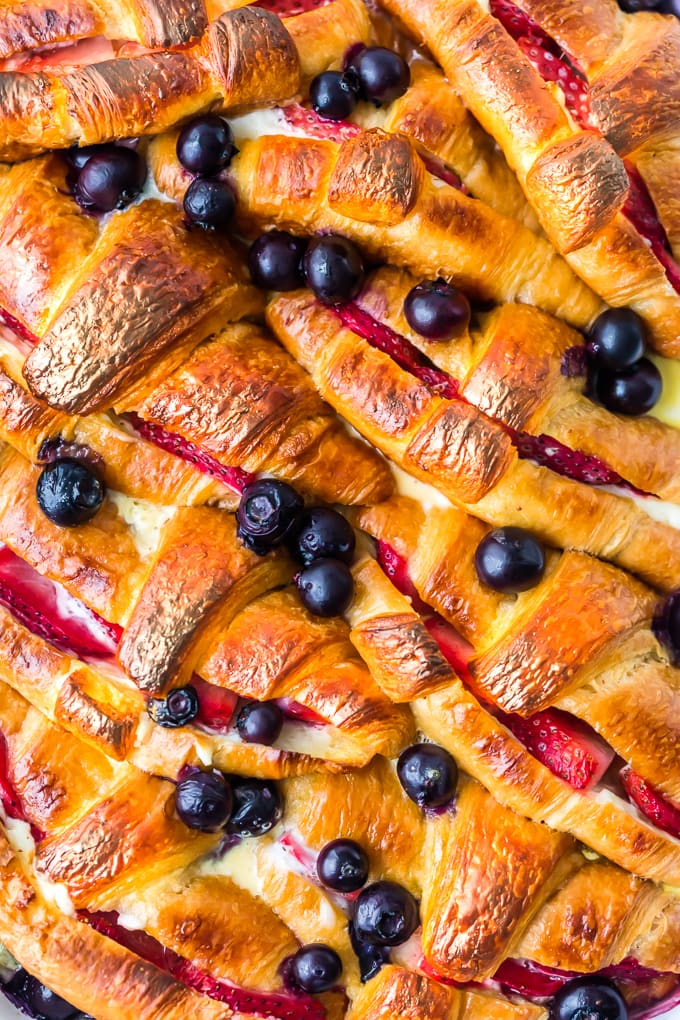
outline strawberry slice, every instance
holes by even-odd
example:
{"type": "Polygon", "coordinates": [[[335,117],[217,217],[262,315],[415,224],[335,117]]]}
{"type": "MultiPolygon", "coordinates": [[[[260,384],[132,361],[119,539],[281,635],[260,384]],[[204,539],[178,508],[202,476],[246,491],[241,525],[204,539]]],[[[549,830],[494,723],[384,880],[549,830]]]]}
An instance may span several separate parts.
{"type": "Polygon", "coordinates": [[[444,656],[456,672],[464,681],[470,682],[468,671],[468,665],[470,658],[474,652],[474,648],[458,632],[453,626],[439,615],[435,614],[424,621],[428,631],[436,641],[444,656]]]}
{"type": "Polygon", "coordinates": [[[274,700],[285,716],[308,725],[315,726],[323,726],[327,725],[327,721],[321,716],[313,710],[290,698],[284,697],[274,700]]]}
{"type": "Polygon", "coordinates": [[[378,540],[376,544],[376,552],[377,560],[383,570],[397,590],[409,599],[415,612],[421,614],[431,613],[430,607],[422,601],[408,573],[408,564],[405,558],[399,555],[393,547],[382,540],[378,540]]]}
{"type": "Polygon", "coordinates": [[[639,489],[630,483],[599,458],[579,450],[572,449],[553,437],[545,434],[533,435],[505,427],[520,456],[565,477],[591,485],[611,485],[631,491],[639,495],[648,496],[652,494],[639,489]]]}
{"type": "Polygon", "coordinates": [[[362,133],[362,129],[357,125],[345,120],[335,121],[324,118],[317,114],[314,110],[297,103],[291,103],[280,109],[288,125],[307,137],[328,141],[332,141],[341,143],[362,133]]]}
{"type": "Polygon", "coordinates": [[[58,584],[42,575],[3,544],[0,548],[0,601],[31,633],[48,641],[65,653],[80,658],[106,659],[114,657],[122,634],[122,628],[105,620],[58,584]]]}
{"type": "Polygon", "coordinates": [[[190,682],[195,689],[199,699],[199,711],[195,721],[201,726],[214,732],[224,733],[230,730],[232,721],[239,699],[237,694],[230,690],[211,684],[194,674],[190,682]]]}
{"type": "Polygon", "coordinates": [[[39,342],[39,337],[30,331],[26,326],[4,309],[0,307],[0,320],[11,330],[18,336],[30,344],[34,345],[39,342]]]}
{"type": "Polygon", "coordinates": [[[239,493],[243,492],[244,488],[254,480],[255,476],[237,467],[223,465],[209,454],[204,451],[196,444],[175,433],[169,432],[157,424],[146,421],[133,412],[127,412],[121,416],[140,437],[168,452],[194,465],[199,471],[214,477],[239,493]]]}
{"type": "Polygon", "coordinates": [[[13,784],[9,774],[9,757],[7,744],[5,736],[0,731],[0,803],[7,817],[28,823],[34,840],[36,844],[46,837],[44,832],[29,822],[21,799],[13,784]]]}
{"type": "Polygon", "coordinates": [[[653,253],[661,263],[668,279],[675,290],[680,294],[680,266],[673,256],[666,232],[660,220],[652,199],[642,177],[632,164],[625,163],[630,185],[627,198],[622,211],[636,229],[649,244],[653,253]]]}
{"type": "Polygon", "coordinates": [[[365,340],[373,347],[388,355],[402,368],[417,378],[432,390],[444,398],[453,399],[459,398],[458,383],[447,373],[439,369],[408,340],[383,323],[379,322],[353,302],[331,308],[344,326],[365,340]]]}
{"type": "Polygon", "coordinates": [[[680,839],[680,804],[668,799],[628,766],[624,766],[620,773],[621,782],[629,798],[650,821],[663,831],[675,837],[680,839]]]}
{"type": "Polygon", "coordinates": [[[276,14],[281,18],[285,18],[299,15],[326,5],[329,0],[257,0],[253,5],[276,14]]]}
{"type": "Polygon", "coordinates": [[[275,1018],[279,1020],[325,1020],[325,1011],[320,1002],[305,994],[262,992],[246,989],[215,978],[201,970],[190,961],[164,946],[143,930],[129,930],[119,925],[117,912],[101,912],[79,911],[78,918],[109,938],[118,943],[188,987],[204,995],[226,1004],[235,1012],[275,1018]]]}
{"type": "Polygon", "coordinates": [[[527,718],[514,714],[507,714],[496,710],[494,714],[532,754],[554,774],[568,783],[576,790],[591,789],[602,777],[614,760],[615,752],[590,726],[568,713],[551,708],[527,718]]]}

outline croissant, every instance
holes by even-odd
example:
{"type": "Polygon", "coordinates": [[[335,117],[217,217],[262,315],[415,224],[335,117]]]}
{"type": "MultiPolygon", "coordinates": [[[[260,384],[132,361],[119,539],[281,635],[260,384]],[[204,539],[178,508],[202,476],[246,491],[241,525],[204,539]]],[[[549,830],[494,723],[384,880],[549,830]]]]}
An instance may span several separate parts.
{"type": "Polygon", "coordinates": [[[626,764],[663,796],[675,800],[680,792],[673,725],[677,684],[676,669],[669,663],[650,627],[656,602],[654,594],[621,571],[573,550],[554,555],[540,584],[519,596],[503,596],[479,582],[474,564],[475,550],[490,529],[454,507],[433,509],[427,516],[409,498],[401,497],[360,513],[357,523],[404,557],[409,577],[419,595],[450,621],[471,645],[457,664],[467,686],[460,682],[415,703],[414,710],[420,728],[453,749],[468,769],[504,803],[560,829],[565,828],[625,868],[662,880],[667,868],[675,870],[675,846],[647,816],[626,812],[627,795],[619,785],[612,797],[603,789],[575,794],[574,777],[558,766],[548,771],[552,757],[538,759],[518,716],[548,726],[539,713],[556,708],[588,723],[621,759],[618,769],[626,764]],[[631,729],[629,719],[632,710],[640,722],[639,738],[631,729]],[[503,764],[512,759],[513,770],[503,764]],[[583,801],[577,809],[575,795],[583,801]]]}
{"type": "Polygon", "coordinates": [[[427,45],[471,112],[499,143],[549,237],[577,273],[611,305],[632,307],[648,322],[654,346],[664,354],[677,357],[680,326],[680,276],[663,239],[650,243],[646,194],[635,177],[631,180],[622,161],[598,128],[625,151],[625,146],[602,112],[610,107],[621,108],[621,120],[634,119],[662,132],[675,115],[664,90],[657,91],[657,76],[652,92],[661,96],[651,116],[639,96],[629,109],[630,84],[641,85],[657,66],[675,80],[671,67],[678,62],[674,20],[654,15],[614,15],[614,4],[604,0],[590,8],[591,23],[570,31],[566,26],[581,20],[580,8],[551,17],[547,5],[531,4],[521,9],[503,0],[492,3],[488,14],[481,3],[457,2],[443,6],[434,0],[381,0],[381,7],[397,17],[413,36],[427,45]],[[586,58],[603,71],[599,89],[595,84],[592,121],[587,108],[587,80],[578,65],[584,54],[569,48],[580,37],[594,51],[586,58]],[[590,41],[595,24],[594,37],[619,49],[623,74],[607,73],[619,54],[598,52],[590,41]],[[571,109],[565,110],[556,81],[576,82],[571,109]],[[629,40],[616,29],[629,24],[629,40]],[[560,55],[574,58],[577,70],[560,55]],[[562,77],[557,73],[561,65],[568,69],[562,77]]]}
{"type": "Polygon", "coordinates": [[[519,456],[504,428],[447,389],[441,398],[435,389],[416,378],[388,356],[339,322],[336,313],[317,302],[309,292],[296,292],[273,299],[267,309],[267,319],[276,336],[310,373],[321,394],[376,447],[412,475],[435,486],[446,497],[492,524],[526,526],[553,545],[583,549],[634,571],[654,586],[671,591],[678,582],[680,535],[672,526],[655,521],[641,508],[622,497],[564,477],[519,456]]]}

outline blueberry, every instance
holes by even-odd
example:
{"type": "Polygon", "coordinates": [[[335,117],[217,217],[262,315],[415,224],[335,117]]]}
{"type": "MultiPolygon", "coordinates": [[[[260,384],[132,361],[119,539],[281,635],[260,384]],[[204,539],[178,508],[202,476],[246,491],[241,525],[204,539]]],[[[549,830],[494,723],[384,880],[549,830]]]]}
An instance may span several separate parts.
{"type": "Polygon", "coordinates": [[[610,411],[628,416],[638,416],[648,413],[660,399],[662,388],[662,377],[656,366],[648,358],[642,358],[630,367],[617,371],[600,369],[597,374],[596,391],[598,399],[610,411]]]}
{"type": "Polygon", "coordinates": [[[304,511],[299,517],[291,544],[291,552],[302,564],[307,565],[320,558],[329,558],[340,560],[348,565],[352,562],[356,543],[354,530],[344,516],[336,511],[328,508],[316,507],[304,511]]]}
{"type": "Polygon", "coordinates": [[[38,504],[47,518],[57,525],[72,527],[82,524],[92,519],[102,505],[105,493],[105,488],[101,481],[85,463],[71,458],[61,458],[43,467],[36,486],[38,504]]]}
{"type": "Polygon", "coordinates": [[[123,208],[131,203],[142,191],[147,175],[146,163],[137,152],[127,148],[111,146],[105,151],[91,156],[79,172],[74,191],[75,200],[85,208],[105,212],[123,208]]]}
{"type": "Polygon", "coordinates": [[[410,83],[410,70],[403,58],[392,50],[377,46],[362,49],[352,57],[348,69],[356,73],[360,98],[374,102],[378,106],[391,103],[406,92],[410,83]]]}
{"type": "Polygon", "coordinates": [[[314,943],[302,947],[293,957],[291,961],[291,974],[296,985],[304,991],[310,994],[317,994],[327,991],[337,984],[342,973],[342,962],[336,951],[325,945],[318,943],[314,943]]]}
{"type": "Polygon", "coordinates": [[[328,558],[321,558],[314,561],[296,575],[295,582],[304,605],[312,614],[324,617],[340,616],[351,602],[354,590],[354,581],[349,567],[341,561],[328,558]]]}
{"type": "Polygon", "coordinates": [[[359,963],[361,982],[365,983],[377,975],[383,966],[390,961],[390,951],[388,947],[362,941],[357,935],[354,924],[350,921],[348,928],[351,945],[359,963]]]}
{"type": "Polygon", "coordinates": [[[229,833],[245,837],[262,835],[274,827],[281,818],[283,811],[283,802],[277,786],[272,781],[233,776],[232,781],[232,789],[234,806],[227,827],[229,833]]]}
{"type": "Polygon", "coordinates": [[[188,685],[170,691],[166,698],[162,699],[150,698],[147,704],[147,711],[153,721],[164,728],[176,728],[184,726],[196,718],[199,712],[199,699],[194,686],[188,685]]]}
{"type": "Polygon", "coordinates": [[[665,0],[659,9],[661,13],[673,15],[676,17],[680,18],[680,0],[665,0]]]}
{"type": "Polygon", "coordinates": [[[268,746],[272,745],[278,737],[281,731],[283,723],[283,714],[280,708],[273,702],[261,702],[253,701],[243,706],[238,715],[236,724],[239,734],[246,743],[257,743],[268,746]]]}
{"type": "Polygon", "coordinates": [[[75,171],[79,172],[93,156],[106,154],[107,155],[117,148],[112,144],[101,144],[103,145],[74,146],[64,152],[64,155],[68,163],[75,171]]]}
{"type": "Polygon", "coordinates": [[[541,579],[545,566],[545,559],[542,547],[529,532],[517,527],[506,527],[493,530],[480,543],[475,554],[475,564],[478,575],[482,582],[497,591],[504,593],[518,593],[534,587],[541,579]]]}
{"type": "Polygon", "coordinates": [[[354,244],[343,236],[330,234],[311,239],[303,261],[303,266],[306,282],[320,301],[330,305],[342,303],[353,299],[360,291],[364,277],[364,266],[360,253],[354,244]]]}
{"type": "Polygon", "coordinates": [[[255,552],[261,555],[283,542],[294,527],[298,515],[303,507],[303,501],[296,491],[288,484],[274,479],[261,479],[244,488],[237,513],[238,533],[243,542],[255,552]]]}
{"type": "Polygon", "coordinates": [[[25,978],[21,996],[32,1011],[41,1020],[69,1020],[79,1015],[79,1011],[74,1007],[38,981],[35,977],[27,974],[25,978]]]}
{"type": "Polygon", "coordinates": [[[458,769],[455,761],[448,751],[438,745],[427,743],[414,744],[402,752],[398,760],[397,771],[400,782],[407,795],[421,808],[438,808],[450,803],[455,793],[458,780],[458,769]]]}
{"type": "Polygon", "coordinates": [[[234,215],[236,204],[235,194],[231,186],[226,182],[219,180],[196,178],[188,187],[184,197],[183,206],[189,223],[202,229],[212,231],[223,231],[227,229],[234,215]]]}
{"type": "Polygon", "coordinates": [[[250,248],[248,262],[253,282],[258,286],[267,290],[288,291],[304,286],[304,278],[302,268],[302,261],[307,245],[307,241],[283,231],[273,230],[260,235],[250,248]]]}
{"type": "Polygon", "coordinates": [[[645,353],[647,332],[643,321],[632,309],[622,308],[605,310],[594,322],[589,333],[589,351],[596,359],[598,363],[609,368],[621,369],[634,365],[645,353]]]}
{"type": "Polygon", "coordinates": [[[179,135],[176,148],[177,156],[183,167],[191,173],[209,176],[216,174],[228,165],[236,151],[230,126],[223,118],[213,114],[206,114],[190,121],[182,130],[179,135]]]}
{"type": "Polygon", "coordinates": [[[323,118],[335,121],[343,120],[350,116],[356,106],[358,99],[357,80],[356,76],[348,76],[336,71],[326,71],[314,78],[310,86],[310,99],[312,107],[317,114],[323,118]]]}
{"type": "Polygon", "coordinates": [[[355,904],[353,922],[356,935],[360,941],[383,946],[397,946],[408,940],[420,923],[418,905],[411,893],[402,886],[390,881],[380,881],[365,888],[359,895],[355,904]]]}
{"type": "Polygon", "coordinates": [[[415,332],[430,340],[448,340],[464,334],[469,324],[471,311],[467,298],[444,280],[440,279],[434,281],[425,281],[412,288],[404,302],[404,312],[407,322],[415,332]]]}
{"type": "Polygon", "coordinates": [[[621,9],[629,13],[635,13],[641,11],[652,11],[662,9],[664,5],[662,0],[619,0],[619,5],[621,9]]]}
{"type": "Polygon", "coordinates": [[[190,774],[178,782],[176,789],[176,809],[180,818],[188,827],[206,832],[217,832],[229,820],[233,802],[230,786],[226,778],[221,773],[197,771],[190,774]]]}
{"type": "Polygon", "coordinates": [[[325,845],[318,856],[317,865],[317,874],[323,885],[338,892],[347,893],[355,892],[363,887],[368,879],[369,869],[369,863],[367,855],[361,846],[353,840],[340,838],[332,841],[325,845]]]}
{"type": "Polygon", "coordinates": [[[566,983],[554,997],[550,1013],[551,1020],[627,1020],[628,1013],[625,1001],[612,981],[595,975],[575,979],[566,983]]]}
{"type": "Polygon", "coordinates": [[[667,650],[672,663],[676,666],[680,665],[680,588],[673,592],[661,603],[654,617],[654,631],[657,637],[667,650]]]}

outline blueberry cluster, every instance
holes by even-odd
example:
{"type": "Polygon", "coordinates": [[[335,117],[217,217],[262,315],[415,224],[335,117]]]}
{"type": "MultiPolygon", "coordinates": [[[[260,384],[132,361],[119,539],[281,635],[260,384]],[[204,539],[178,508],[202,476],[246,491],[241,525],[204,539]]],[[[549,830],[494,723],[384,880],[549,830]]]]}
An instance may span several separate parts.
{"type": "Polygon", "coordinates": [[[237,151],[230,126],[223,118],[212,114],[207,114],[189,121],[181,131],[176,146],[177,157],[184,168],[196,176],[185,192],[183,207],[189,223],[206,230],[225,230],[233,218],[236,205],[234,189],[225,181],[216,176],[228,166],[237,151]]]}
{"type": "Polygon", "coordinates": [[[410,83],[409,67],[400,55],[389,49],[380,46],[353,48],[342,71],[326,71],[314,78],[310,87],[310,99],[312,107],[319,116],[336,121],[348,118],[360,100],[368,101],[380,106],[391,103],[406,92],[410,83]]]}
{"type": "Polygon", "coordinates": [[[325,507],[304,508],[302,499],[289,484],[273,479],[260,479],[244,489],[237,513],[238,533],[243,542],[258,555],[264,555],[272,549],[285,544],[302,567],[294,579],[304,606],[315,615],[326,617],[338,615],[344,612],[352,598],[354,585],[350,569],[355,547],[354,531],[344,517],[336,511],[325,507]]]}
{"type": "Polygon", "coordinates": [[[283,801],[277,786],[273,781],[237,776],[227,776],[217,771],[193,770],[178,781],[175,794],[175,805],[177,813],[182,822],[190,828],[206,832],[217,832],[224,829],[228,834],[242,837],[255,837],[263,835],[275,826],[283,815],[283,801]]]}
{"type": "Polygon", "coordinates": [[[18,1005],[23,1013],[37,1020],[92,1020],[44,985],[22,967],[2,989],[7,993],[10,1000],[18,1005]]]}
{"type": "Polygon", "coordinates": [[[267,290],[289,291],[307,285],[319,300],[326,304],[333,305],[352,300],[360,291],[364,278],[364,264],[360,252],[353,243],[341,235],[327,234],[309,240],[300,238],[283,231],[274,230],[259,236],[249,251],[249,267],[254,283],[267,290]]]}
{"type": "Polygon", "coordinates": [[[471,311],[467,298],[453,286],[440,278],[433,281],[424,281],[412,288],[406,297],[404,303],[404,315],[409,325],[415,332],[429,340],[438,341],[447,341],[466,333],[470,321],[471,311]]]}
{"type": "Polygon", "coordinates": [[[126,207],[142,192],[147,176],[146,162],[133,147],[121,143],[71,148],[65,153],[70,169],[68,180],[76,200],[81,207],[94,212],[108,212],[126,207]]]}
{"type": "Polygon", "coordinates": [[[101,506],[105,495],[105,486],[93,468],[82,460],[66,457],[53,460],[43,468],[38,479],[36,488],[38,505],[46,517],[55,524],[64,527],[73,527],[87,522],[95,515],[101,506]]]}
{"type": "Polygon", "coordinates": [[[664,14],[671,14],[680,17],[680,0],[619,0],[619,5],[625,12],[634,13],[641,11],[654,11],[664,14]]]}
{"type": "Polygon", "coordinates": [[[644,356],[647,347],[645,326],[641,318],[632,310],[625,308],[612,308],[605,311],[594,322],[589,333],[587,347],[589,359],[589,394],[597,399],[610,411],[628,416],[638,416],[649,412],[659,400],[662,388],[662,378],[655,364],[644,356]]]}

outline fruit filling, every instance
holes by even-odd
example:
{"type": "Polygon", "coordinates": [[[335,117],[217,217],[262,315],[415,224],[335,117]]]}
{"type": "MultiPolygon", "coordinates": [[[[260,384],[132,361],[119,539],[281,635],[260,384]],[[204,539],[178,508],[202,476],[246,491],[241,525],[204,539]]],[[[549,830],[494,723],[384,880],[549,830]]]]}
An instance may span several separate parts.
{"type": "Polygon", "coordinates": [[[165,947],[143,930],[129,930],[120,925],[116,912],[98,912],[80,911],[77,917],[99,932],[133,952],[186,986],[204,995],[226,1004],[234,1011],[264,1017],[273,1017],[279,1020],[324,1020],[325,1011],[320,1002],[305,994],[266,992],[245,989],[206,974],[191,962],[165,947]]]}
{"type": "Polygon", "coordinates": [[[7,817],[27,822],[27,820],[21,800],[9,776],[7,744],[4,736],[0,731],[0,803],[7,817]]]}
{"type": "Polygon", "coordinates": [[[0,307],[0,320],[13,332],[19,337],[31,345],[34,345],[39,342],[39,337],[28,329],[26,326],[4,309],[0,307]]]}
{"type": "Polygon", "coordinates": [[[293,17],[316,9],[327,4],[330,0],[257,0],[253,5],[276,14],[282,18],[293,17]]]}
{"type": "Polygon", "coordinates": [[[65,653],[79,658],[100,660],[114,658],[122,633],[122,628],[105,620],[56,582],[46,578],[4,545],[0,545],[0,603],[8,609],[17,620],[36,636],[43,638],[65,653]]]}
{"type": "Polygon", "coordinates": [[[622,210],[624,214],[649,245],[656,258],[661,262],[668,280],[676,292],[680,293],[680,266],[673,256],[667,235],[648,190],[640,174],[631,164],[626,163],[630,186],[627,198],[622,210]]]}
{"type": "Polygon", "coordinates": [[[624,789],[629,798],[639,809],[646,816],[660,829],[680,840],[680,804],[668,799],[629,767],[625,766],[620,773],[620,779],[624,789]]]}
{"type": "Polygon", "coordinates": [[[194,443],[177,434],[166,431],[162,426],[146,421],[133,412],[126,412],[121,417],[140,437],[168,452],[192,464],[201,472],[212,476],[240,494],[245,487],[253,481],[255,476],[237,467],[225,466],[194,443]]]}
{"type": "MultiPolygon", "coordinates": [[[[384,324],[379,322],[352,301],[333,308],[345,327],[364,339],[373,347],[387,354],[402,368],[410,373],[443,398],[467,402],[459,391],[459,383],[447,373],[439,369],[408,340],[384,324]]],[[[579,450],[573,450],[553,437],[543,434],[536,436],[514,430],[501,421],[494,419],[510,437],[519,455],[570,479],[588,484],[617,486],[640,495],[650,495],[628,482],[599,458],[579,450]]]]}
{"type": "Polygon", "coordinates": [[[578,791],[592,789],[602,778],[615,758],[615,751],[588,725],[570,714],[550,707],[527,718],[494,710],[494,716],[524,745],[527,750],[553,773],[578,791]]]}

